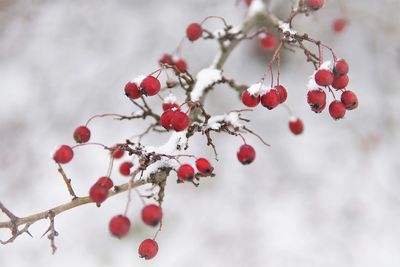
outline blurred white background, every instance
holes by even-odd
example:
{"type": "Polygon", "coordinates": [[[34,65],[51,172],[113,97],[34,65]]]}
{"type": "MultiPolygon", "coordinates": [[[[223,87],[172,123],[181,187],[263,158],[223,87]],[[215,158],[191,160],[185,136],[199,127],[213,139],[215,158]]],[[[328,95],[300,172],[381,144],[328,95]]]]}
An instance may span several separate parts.
{"type": "MultiPolygon", "coordinates": [[[[203,181],[198,189],[188,184],[177,185],[172,174],[166,189],[163,231],[158,235],[159,253],[154,260],[146,262],[138,257],[137,248],[142,239],[154,236],[154,230],[142,224],[139,215],[141,203],[135,195],[132,212],[133,228],[129,237],[119,241],[108,234],[108,219],[124,210],[126,194],[110,199],[98,210],[93,204],[78,208],[56,217],[58,251],[53,257],[47,238],[39,238],[49,224],[46,220],[32,226],[33,239],[23,235],[12,244],[0,247],[0,266],[165,266],[228,266],[319,267],[344,266],[353,267],[400,267],[399,126],[399,109],[398,76],[400,61],[399,1],[358,0],[345,4],[351,24],[342,34],[334,34],[331,29],[332,20],[341,16],[337,1],[327,0],[326,7],[315,15],[296,19],[295,27],[328,44],[350,63],[350,88],[359,95],[360,109],[348,113],[343,121],[333,121],[326,112],[318,116],[310,111],[305,99],[307,78],[312,72],[312,66],[306,63],[302,52],[286,53],[281,80],[289,92],[288,105],[305,121],[305,133],[294,137],[287,129],[288,115],[282,107],[270,112],[261,108],[246,116],[252,119],[251,127],[272,144],[271,148],[264,147],[256,138],[248,137],[257,150],[256,162],[244,167],[236,159],[236,151],[241,141],[230,136],[214,136],[221,161],[215,162],[217,177],[203,181]]],[[[235,6],[234,1],[140,0],[102,1],[37,1],[0,0],[0,175],[1,179],[0,200],[20,217],[69,201],[69,196],[50,156],[55,146],[61,143],[72,143],[72,130],[95,114],[114,112],[128,114],[135,109],[122,93],[124,84],[135,76],[153,71],[161,55],[174,49],[183,35],[187,24],[210,15],[221,15],[235,25],[243,20],[246,10],[244,5],[235,6]]],[[[95,146],[77,150],[75,160],[65,168],[79,195],[86,195],[90,185],[107,170],[108,158],[105,152],[95,146]]],[[[250,41],[241,45],[227,62],[225,73],[243,83],[256,83],[262,75],[268,55],[261,53],[256,42],[250,41]]],[[[140,132],[144,127],[142,121],[120,122],[104,119],[92,123],[93,140],[112,144],[140,132]]],[[[211,63],[217,47],[211,40],[186,45],[183,52],[192,74],[211,63]]],[[[235,92],[221,85],[208,98],[207,107],[217,114],[242,107],[235,92]]],[[[212,150],[204,145],[205,139],[193,139],[193,152],[212,158],[212,150]]],[[[148,144],[161,144],[159,135],[153,134],[143,141],[148,144]]],[[[1,229],[0,238],[5,239],[10,232],[1,229]]],[[[221,24],[209,22],[208,27],[215,30],[221,24]]],[[[115,175],[116,184],[124,182],[123,178],[115,175]]],[[[282,1],[275,0],[272,7],[277,7],[282,1]]],[[[287,9],[281,9],[283,19],[287,9]]],[[[1,222],[7,219],[0,214],[1,222]]]]}

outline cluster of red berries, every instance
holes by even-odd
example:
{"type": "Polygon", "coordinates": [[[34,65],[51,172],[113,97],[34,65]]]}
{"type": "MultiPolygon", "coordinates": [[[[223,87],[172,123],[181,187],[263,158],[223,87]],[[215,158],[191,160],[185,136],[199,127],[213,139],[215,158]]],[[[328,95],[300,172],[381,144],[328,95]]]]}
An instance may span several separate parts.
{"type": "Polygon", "coordinates": [[[128,82],[125,86],[125,92],[126,96],[133,100],[139,98],[143,95],[148,96],[153,96],[157,94],[160,90],[161,86],[160,81],[155,77],[151,75],[150,75],[146,77],[138,84],[134,81],[128,82]]]}
{"type": "MultiPolygon", "coordinates": [[[[112,235],[118,238],[125,237],[129,232],[131,227],[131,223],[129,218],[125,215],[120,214],[112,217],[109,223],[109,230],[112,235]]],[[[142,210],[141,214],[142,220],[145,224],[154,227],[158,225],[162,221],[163,215],[162,210],[159,206],[154,204],[150,204],[145,206],[142,210]]],[[[157,242],[153,239],[147,239],[142,241],[140,245],[138,250],[139,256],[147,260],[151,259],[155,257],[158,251],[158,246],[157,242]]]]}
{"type": "MultiPolygon", "coordinates": [[[[178,181],[181,182],[189,181],[189,182],[193,181],[193,180],[195,176],[195,171],[193,167],[189,164],[183,164],[181,165],[180,165],[177,171],[178,181]]],[[[196,161],[196,167],[199,173],[204,176],[208,176],[211,175],[214,169],[208,160],[204,158],[198,158],[196,161]]]]}
{"type": "MultiPolygon", "coordinates": [[[[358,107],[358,100],[356,94],[353,92],[345,89],[349,81],[348,75],[349,67],[347,63],[344,59],[339,59],[335,61],[333,69],[324,67],[317,70],[314,75],[315,82],[318,86],[332,88],[342,91],[341,101],[335,100],[329,104],[329,112],[332,118],[336,120],[343,118],[345,116],[346,110],[352,110],[358,107]]],[[[307,101],[313,112],[319,113],[323,111],[326,106],[326,92],[320,88],[314,88],[307,93],[307,101]]]]}
{"type": "Polygon", "coordinates": [[[173,106],[172,108],[165,110],[162,114],[160,118],[160,123],[166,130],[170,130],[172,129],[178,132],[184,130],[188,127],[190,120],[188,115],[180,110],[180,109],[173,106]]]}
{"type": "Polygon", "coordinates": [[[263,85],[257,84],[252,86],[246,90],[242,94],[242,103],[248,107],[256,107],[260,103],[265,107],[270,110],[285,102],[287,98],[287,91],[284,86],[278,85],[266,91],[262,89],[263,85]],[[260,87],[253,92],[254,87],[260,87]]]}

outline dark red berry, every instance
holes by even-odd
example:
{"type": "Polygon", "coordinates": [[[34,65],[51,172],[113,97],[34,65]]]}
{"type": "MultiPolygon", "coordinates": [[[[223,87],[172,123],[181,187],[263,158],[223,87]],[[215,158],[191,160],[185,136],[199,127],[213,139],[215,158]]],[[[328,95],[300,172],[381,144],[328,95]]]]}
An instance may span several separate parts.
{"type": "Polygon", "coordinates": [[[275,86],[275,88],[278,92],[279,98],[279,103],[284,103],[286,101],[287,97],[287,90],[285,89],[286,88],[280,85],[276,85],[278,86],[275,86]]]}
{"type": "Polygon", "coordinates": [[[91,134],[90,130],[85,126],[80,126],[76,128],[73,135],[74,140],[78,143],[85,143],[89,141],[91,134]]]}
{"type": "Polygon", "coordinates": [[[174,114],[171,119],[171,124],[173,129],[178,132],[181,131],[185,130],[188,126],[190,121],[188,115],[183,112],[179,111],[175,111],[174,114]]]}
{"type": "Polygon", "coordinates": [[[114,159],[120,159],[124,154],[124,150],[120,149],[120,147],[121,146],[117,145],[113,147],[112,147],[110,151],[111,155],[114,159]]]}
{"type": "Polygon", "coordinates": [[[310,90],[307,95],[307,101],[311,108],[313,112],[320,113],[325,108],[326,104],[326,93],[321,89],[316,89],[314,90],[310,90]]]}
{"type": "Polygon", "coordinates": [[[157,94],[160,91],[161,85],[158,79],[150,75],[151,76],[147,76],[141,83],[140,86],[143,90],[147,96],[153,96],[157,94]]]}
{"type": "Polygon", "coordinates": [[[112,188],[113,186],[113,182],[109,177],[103,176],[105,177],[100,177],[97,181],[96,183],[101,186],[105,187],[108,190],[112,188]]]}
{"type": "Polygon", "coordinates": [[[142,93],[140,89],[137,85],[136,83],[132,82],[128,82],[125,86],[125,95],[131,99],[137,99],[141,97],[142,95],[142,93]]]}
{"type": "Polygon", "coordinates": [[[187,64],[185,60],[181,59],[180,59],[176,61],[175,64],[176,69],[180,72],[178,73],[183,73],[187,71],[187,64]]]}
{"type": "Polygon", "coordinates": [[[336,120],[343,118],[346,112],[346,109],[343,103],[340,101],[334,100],[336,101],[331,102],[331,103],[329,106],[329,112],[332,118],[336,120]]]}
{"type": "Polygon", "coordinates": [[[194,41],[198,39],[202,36],[203,32],[203,29],[201,25],[197,23],[192,23],[187,27],[186,32],[187,37],[190,41],[194,41]]]}
{"type": "Polygon", "coordinates": [[[346,91],[342,93],[341,97],[341,101],[344,105],[347,110],[352,110],[357,108],[358,106],[358,99],[355,93],[351,91],[346,91]]]}
{"type": "Polygon", "coordinates": [[[304,128],[303,121],[298,118],[291,118],[289,122],[289,128],[292,133],[296,135],[298,135],[302,133],[304,128]]]}
{"type": "Polygon", "coordinates": [[[247,144],[243,144],[245,145],[242,145],[237,153],[237,157],[240,162],[244,165],[246,165],[251,163],[254,161],[256,154],[256,153],[253,147],[247,144]]]}
{"type": "Polygon", "coordinates": [[[242,103],[248,107],[256,107],[260,102],[260,96],[251,94],[247,91],[249,90],[245,90],[242,94],[242,103]]]}
{"type": "Polygon", "coordinates": [[[315,74],[314,78],[316,83],[321,86],[328,86],[332,84],[333,80],[334,77],[332,72],[330,70],[326,69],[319,69],[315,74]]]}
{"type": "Polygon", "coordinates": [[[142,210],[141,214],[143,222],[148,225],[151,226],[156,226],[161,222],[163,215],[161,208],[159,206],[152,204],[145,206],[142,210]]]}
{"type": "Polygon", "coordinates": [[[160,58],[159,63],[162,64],[167,64],[172,66],[173,64],[174,66],[174,62],[171,55],[169,54],[165,54],[160,58]]]}
{"type": "Polygon", "coordinates": [[[342,76],[335,76],[333,81],[332,83],[332,87],[338,90],[340,89],[344,89],[348,85],[349,81],[348,75],[344,75],[342,76]]]}
{"type": "Polygon", "coordinates": [[[199,172],[204,175],[210,175],[212,173],[213,169],[213,168],[208,160],[204,158],[200,158],[196,160],[196,167],[199,172]]]}
{"type": "Polygon", "coordinates": [[[89,194],[89,195],[92,201],[96,203],[98,205],[105,201],[107,199],[109,190],[104,186],[96,182],[90,189],[89,194]]]}
{"type": "Polygon", "coordinates": [[[335,64],[333,71],[336,76],[341,76],[346,75],[349,71],[349,67],[347,62],[343,59],[340,59],[336,61],[335,64]]]}
{"type": "Polygon", "coordinates": [[[278,92],[276,89],[272,89],[268,91],[268,92],[261,96],[261,104],[265,107],[270,110],[274,108],[279,105],[280,101],[280,97],[278,92]]]}
{"type": "Polygon", "coordinates": [[[192,181],[194,177],[195,172],[192,166],[188,164],[184,164],[180,166],[177,172],[178,178],[179,180],[183,182],[184,181],[192,181]]]}
{"type": "Polygon", "coordinates": [[[139,247],[138,252],[139,252],[139,256],[144,259],[149,260],[155,257],[158,251],[158,246],[157,242],[152,239],[147,239],[143,241],[142,242],[139,247]]]}
{"type": "Polygon", "coordinates": [[[130,229],[131,224],[129,218],[123,215],[117,215],[112,218],[109,223],[109,229],[112,235],[113,235],[119,238],[123,237],[127,235],[130,229]]]}
{"type": "Polygon", "coordinates": [[[131,174],[130,171],[133,165],[131,162],[126,161],[126,162],[121,163],[120,168],[119,166],[119,171],[121,174],[121,175],[125,176],[129,176],[131,174]]]}
{"type": "Polygon", "coordinates": [[[334,20],[333,25],[332,23],[332,27],[334,31],[334,32],[338,33],[342,32],[345,28],[347,24],[347,21],[345,19],[341,18],[334,20]]]}
{"type": "Polygon", "coordinates": [[[262,33],[260,34],[259,35],[259,41],[263,49],[264,48],[266,50],[272,50],[276,47],[277,39],[275,36],[270,33],[262,33]]]}
{"type": "Polygon", "coordinates": [[[324,0],[306,0],[306,3],[309,8],[315,11],[321,8],[324,4],[324,0]]]}
{"type": "Polygon", "coordinates": [[[71,161],[74,155],[74,153],[71,147],[67,145],[62,145],[54,152],[53,157],[53,158],[57,163],[64,164],[65,164],[71,161]]]}
{"type": "Polygon", "coordinates": [[[160,123],[164,128],[168,130],[172,129],[172,125],[171,122],[172,118],[175,114],[175,111],[169,109],[165,111],[164,111],[160,118],[160,123]]]}

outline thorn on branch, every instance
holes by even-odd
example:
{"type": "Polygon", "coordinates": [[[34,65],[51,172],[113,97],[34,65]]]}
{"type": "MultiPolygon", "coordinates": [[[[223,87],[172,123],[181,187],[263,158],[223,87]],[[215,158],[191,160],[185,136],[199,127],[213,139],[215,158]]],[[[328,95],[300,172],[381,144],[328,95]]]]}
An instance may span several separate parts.
{"type": "Polygon", "coordinates": [[[50,223],[49,227],[42,236],[42,237],[46,235],[48,233],[47,237],[50,241],[51,246],[52,250],[52,254],[54,255],[57,249],[56,245],[55,244],[55,237],[59,236],[58,235],[58,233],[55,229],[54,222],[55,214],[54,212],[50,210],[48,213],[47,217],[50,221],[50,223]]]}

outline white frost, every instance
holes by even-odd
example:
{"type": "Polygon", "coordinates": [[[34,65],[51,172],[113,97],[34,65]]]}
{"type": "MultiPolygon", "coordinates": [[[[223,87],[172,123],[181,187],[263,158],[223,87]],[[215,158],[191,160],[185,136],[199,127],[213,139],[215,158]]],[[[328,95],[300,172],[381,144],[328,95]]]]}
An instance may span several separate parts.
{"type": "Polygon", "coordinates": [[[251,85],[247,90],[248,93],[249,91],[249,94],[255,96],[263,94],[268,91],[269,88],[265,86],[266,85],[259,83],[258,83],[251,85]]]}
{"type": "Polygon", "coordinates": [[[316,70],[309,78],[307,85],[308,90],[314,90],[319,88],[319,85],[315,82],[315,78],[314,78],[315,76],[316,70]]]}
{"type": "Polygon", "coordinates": [[[202,70],[197,74],[196,79],[196,83],[191,94],[191,100],[194,101],[198,101],[203,94],[205,89],[215,83],[221,80],[222,78],[222,71],[214,68],[207,68],[202,70]]]}
{"type": "Polygon", "coordinates": [[[172,103],[176,103],[178,102],[176,96],[174,94],[170,93],[167,97],[164,98],[163,103],[167,103],[165,104],[172,103]]]}
{"type": "Polygon", "coordinates": [[[130,81],[133,83],[134,83],[139,86],[141,83],[147,76],[143,75],[140,75],[136,77],[132,80],[130,81]]]}
{"type": "Polygon", "coordinates": [[[212,116],[208,121],[207,125],[205,126],[205,130],[208,129],[210,129],[217,130],[221,128],[222,124],[228,123],[230,124],[234,127],[239,127],[239,128],[243,126],[239,121],[239,114],[236,112],[230,112],[230,113],[222,115],[212,116]]]}
{"type": "Polygon", "coordinates": [[[332,66],[332,61],[328,60],[324,62],[323,62],[319,68],[320,69],[332,70],[333,64],[332,66]]]}
{"type": "Polygon", "coordinates": [[[290,27],[289,23],[280,22],[279,25],[280,30],[285,34],[286,33],[290,33],[288,34],[292,37],[298,33],[290,27]]]}

